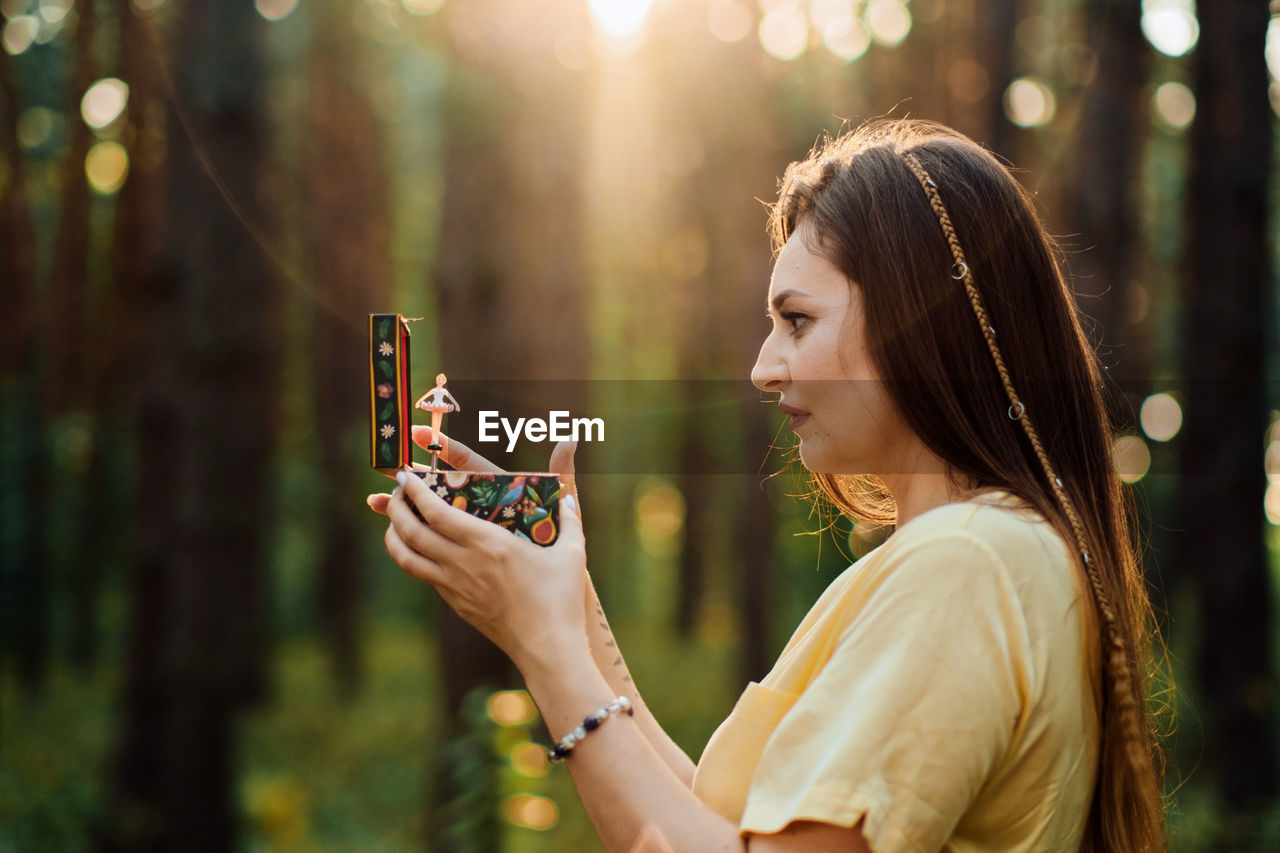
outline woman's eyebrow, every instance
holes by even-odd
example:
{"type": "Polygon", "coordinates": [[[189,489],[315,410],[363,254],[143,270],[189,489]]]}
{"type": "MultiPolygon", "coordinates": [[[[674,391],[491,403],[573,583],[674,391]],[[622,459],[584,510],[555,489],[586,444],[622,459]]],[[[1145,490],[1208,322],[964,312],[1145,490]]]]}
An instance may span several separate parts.
{"type": "Polygon", "coordinates": [[[779,312],[783,303],[789,298],[796,297],[806,297],[810,295],[804,292],[792,289],[788,289],[780,292],[774,295],[771,301],[771,306],[774,312],[779,312]]]}

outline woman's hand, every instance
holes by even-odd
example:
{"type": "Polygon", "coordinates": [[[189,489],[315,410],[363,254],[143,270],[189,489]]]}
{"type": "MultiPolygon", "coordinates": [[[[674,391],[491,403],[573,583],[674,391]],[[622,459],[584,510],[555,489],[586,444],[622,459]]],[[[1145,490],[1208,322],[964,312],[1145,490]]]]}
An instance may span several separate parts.
{"type": "Polygon", "coordinates": [[[559,537],[553,546],[542,547],[515,537],[510,532],[449,505],[418,476],[404,471],[396,476],[400,484],[385,506],[391,522],[384,537],[389,554],[404,572],[431,584],[458,614],[501,648],[523,672],[527,665],[546,662],[570,646],[588,646],[583,602],[588,586],[584,537],[575,499],[570,494],[561,500],[559,537]]]}

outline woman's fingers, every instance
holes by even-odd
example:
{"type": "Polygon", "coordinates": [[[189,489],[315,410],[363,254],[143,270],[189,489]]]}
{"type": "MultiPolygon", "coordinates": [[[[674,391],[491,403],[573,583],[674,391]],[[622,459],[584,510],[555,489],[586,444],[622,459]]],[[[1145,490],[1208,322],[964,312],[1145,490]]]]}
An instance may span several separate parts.
{"type": "Polygon", "coordinates": [[[414,551],[439,564],[452,564],[459,556],[459,546],[423,521],[426,516],[419,507],[429,503],[428,499],[437,497],[424,488],[425,494],[415,497],[408,496],[406,486],[418,477],[408,475],[405,483],[398,488],[389,501],[387,515],[402,541],[414,551]]]}
{"type": "Polygon", "coordinates": [[[550,471],[558,474],[561,482],[561,497],[573,496],[577,500],[575,455],[577,446],[577,441],[560,441],[552,451],[549,466],[550,471]]]}
{"type": "Polygon", "coordinates": [[[571,478],[575,472],[575,457],[577,441],[559,441],[551,453],[549,468],[551,472],[563,475],[562,479],[567,476],[571,478]]]}
{"type": "Polygon", "coordinates": [[[584,536],[579,504],[575,496],[570,494],[562,499],[560,505],[560,537],[556,544],[563,542],[582,547],[584,540],[584,536]]]}
{"type": "Polygon", "coordinates": [[[380,493],[367,495],[366,504],[375,512],[383,515],[387,515],[387,508],[391,498],[391,494],[380,493]]]}
{"type": "MultiPolygon", "coordinates": [[[[473,544],[500,532],[504,537],[509,535],[490,523],[467,513],[450,505],[430,488],[419,476],[407,474],[398,478],[400,487],[390,506],[394,514],[398,505],[408,501],[417,509],[422,521],[417,523],[420,528],[424,523],[432,536],[445,540],[453,547],[460,547],[457,543],[473,544]]],[[[413,527],[408,518],[416,519],[406,504],[405,530],[413,527]]],[[[434,547],[441,547],[432,539],[426,539],[424,544],[434,547]]],[[[417,548],[417,541],[410,539],[410,544],[417,548]]],[[[393,520],[399,520],[399,516],[393,515],[393,520]]]]}
{"type": "Polygon", "coordinates": [[[405,572],[418,579],[437,586],[444,582],[444,575],[439,565],[434,561],[424,556],[406,543],[393,523],[389,524],[384,537],[384,542],[389,554],[397,565],[405,572]]]}
{"type": "MultiPolygon", "coordinates": [[[[460,442],[452,439],[443,433],[439,433],[443,449],[440,454],[440,459],[456,470],[502,473],[502,469],[460,442]]],[[[431,444],[431,428],[426,426],[418,425],[413,427],[412,436],[415,443],[425,449],[431,444]]]]}

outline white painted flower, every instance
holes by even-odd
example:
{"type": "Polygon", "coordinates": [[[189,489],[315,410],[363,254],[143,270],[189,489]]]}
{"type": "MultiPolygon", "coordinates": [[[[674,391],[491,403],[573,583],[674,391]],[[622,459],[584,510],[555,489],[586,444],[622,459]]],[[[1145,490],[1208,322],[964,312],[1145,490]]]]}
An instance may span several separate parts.
{"type": "Polygon", "coordinates": [[[395,425],[387,424],[381,427],[381,436],[385,439],[389,439],[395,434],[396,430],[395,425]]]}
{"type": "Polygon", "coordinates": [[[435,492],[442,498],[447,499],[448,495],[448,490],[444,486],[440,486],[435,489],[435,492]]]}
{"type": "Polygon", "coordinates": [[[394,353],[394,349],[391,343],[385,341],[380,344],[379,349],[380,354],[384,356],[390,356],[394,353]]]}
{"type": "Polygon", "coordinates": [[[509,519],[515,517],[515,508],[512,506],[508,506],[503,508],[502,514],[504,518],[508,518],[509,519]]]}

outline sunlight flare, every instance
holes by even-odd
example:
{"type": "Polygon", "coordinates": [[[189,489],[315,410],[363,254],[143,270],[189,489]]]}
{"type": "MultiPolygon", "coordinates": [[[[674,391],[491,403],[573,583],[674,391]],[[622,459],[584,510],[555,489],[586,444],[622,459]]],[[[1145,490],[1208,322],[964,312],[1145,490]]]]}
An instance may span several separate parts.
{"type": "Polygon", "coordinates": [[[637,32],[642,25],[652,5],[652,0],[589,0],[593,23],[605,34],[617,37],[623,37],[637,32]]]}

